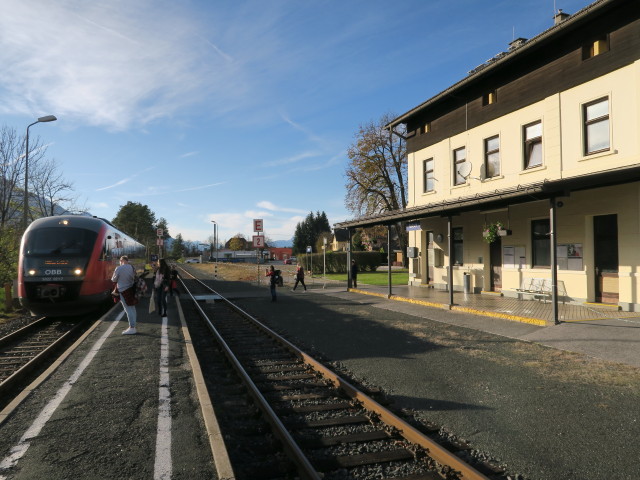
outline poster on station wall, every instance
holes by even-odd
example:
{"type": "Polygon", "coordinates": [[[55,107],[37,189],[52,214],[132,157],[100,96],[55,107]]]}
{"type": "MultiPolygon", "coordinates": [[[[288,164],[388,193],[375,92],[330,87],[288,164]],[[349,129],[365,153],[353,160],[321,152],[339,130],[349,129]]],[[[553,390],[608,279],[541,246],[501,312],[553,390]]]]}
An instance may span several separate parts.
{"type": "Polygon", "coordinates": [[[558,244],[556,253],[558,269],[563,270],[568,270],[579,271],[583,270],[583,248],[582,244],[558,244]]]}

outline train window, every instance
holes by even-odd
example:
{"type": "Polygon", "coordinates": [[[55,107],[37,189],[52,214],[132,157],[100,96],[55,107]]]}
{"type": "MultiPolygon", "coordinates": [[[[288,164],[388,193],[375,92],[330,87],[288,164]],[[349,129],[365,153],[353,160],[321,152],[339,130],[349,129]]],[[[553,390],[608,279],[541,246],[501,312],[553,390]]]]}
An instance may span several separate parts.
{"type": "Polygon", "coordinates": [[[74,228],[45,228],[34,230],[30,233],[25,244],[24,255],[54,255],[77,256],[86,256],[91,254],[97,237],[97,233],[89,230],[74,228]]]}

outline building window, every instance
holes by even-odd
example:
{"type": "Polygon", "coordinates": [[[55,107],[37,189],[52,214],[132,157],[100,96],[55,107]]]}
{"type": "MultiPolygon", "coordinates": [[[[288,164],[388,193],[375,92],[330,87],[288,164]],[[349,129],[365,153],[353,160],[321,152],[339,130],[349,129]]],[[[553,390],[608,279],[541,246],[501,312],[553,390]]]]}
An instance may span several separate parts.
{"type": "Polygon", "coordinates": [[[423,134],[431,132],[431,124],[430,122],[426,122],[420,129],[420,133],[423,134]]]}
{"type": "Polygon", "coordinates": [[[610,146],[609,115],[609,99],[606,97],[583,105],[584,133],[584,154],[587,155],[609,150],[610,146]]]}
{"type": "Polygon", "coordinates": [[[582,51],[582,59],[585,60],[596,56],[609,51],[609,36],[605,35],[588,44],[583,46],[582,51]]]}
{"type": "Polygon", "coordinates": [[[488,92],[483,95],[482,102],[483,106],[485,106],[493,104],[497,102],[497,90],[493,90],[493,91],[488,92]]]}
{"type": "Polygon", "coordinates": [[[534,220],[531,222],[532,242],[532,267],[550,267],[550,223],[549,219],[544,219],[540,220],[534,220]]]}
{"type": "Polygon", "coordinates": [[[430,192],[434,191],[435,186],[434,171],[434,162],[433,158],[423,161],[423,165],[424,193],[430,192]]]}
{"type": "Polygon", "coordinates": [[[451,260],[453,265],[463,265],[463,227],[457,227],[452,229],[453,239],[453,255],[451,260]]]}
{"type": "Polygon", "coordinates": [[[542,165],[542,125],[541,120],[533,123],[523,126],[524,148],[524,167],[525,169],[537,167],[542,165]]]}
{"type": "Polygon", "coordinates": [[[457,149],[453,151],[454,182],[454,185],[461,185],[466,183],[466,177],[461,174],[461,169],[462,165],[466,163],[466,147],[462,147],[457,149]]]}
{"type": "Polygon", "coordinates": [[[485,161],[484,162],[485,174],[487,178],[498,176],[501,174],[500,163],[500,139],[498,135],[491,137],[484,140],[485,161]]]}

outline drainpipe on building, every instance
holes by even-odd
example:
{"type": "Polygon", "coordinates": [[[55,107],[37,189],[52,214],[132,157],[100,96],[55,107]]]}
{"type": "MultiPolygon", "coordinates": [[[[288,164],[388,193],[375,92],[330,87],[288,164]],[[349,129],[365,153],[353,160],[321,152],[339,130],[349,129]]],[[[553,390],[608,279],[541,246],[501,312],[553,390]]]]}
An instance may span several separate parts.
{"type": "Polygon", "coordinates": [[[449,302],[450,307],[454,305],[453,298],[453,250],[454,246],[453,243],[452,220],[451,214],[448,218],[448,224],[447,229],[448,235],[449,255],[448,278],[449,302]]]}
{"type": "Polygon", "coordinates": [[[558,309],[557,286],[558,281],[557,274],[557,241],[556,230],[557,226],[556,217],[556,198],[551,196],[550,203],[550,242],[551,254],[550,258],[551,262],[552,286],[552,294],[553,314],[554,324],[557,325],[561,322],[559,320],[558,309]]]}

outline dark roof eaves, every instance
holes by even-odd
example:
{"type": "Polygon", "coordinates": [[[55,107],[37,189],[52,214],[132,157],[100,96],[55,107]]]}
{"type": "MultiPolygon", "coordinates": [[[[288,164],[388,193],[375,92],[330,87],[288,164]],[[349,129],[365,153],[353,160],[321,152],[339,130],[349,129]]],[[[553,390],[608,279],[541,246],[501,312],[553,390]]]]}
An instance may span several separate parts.
{"type": "Polygon", "coordinates": [[[571,16],[566,20],[558,24],[553,26],[529,40],[523,45],[510,52],[505,52],[503,57],[495,61],[478,71],[467,76],[433,97],[429,99],[388,123],[384,128],[392,128],[399,124],[405,123],[407,119],[425,108],[435,103],[464,86],[478,80],[488,73],[510,61],[517,55],[519,55],[547,40],[552,37],[560,31],[569,27],[583,20],[593,10],[600,8],[618,0],[598,0],[585,7],[571,16]]]}

